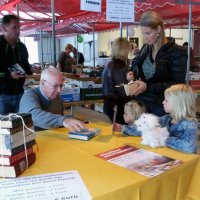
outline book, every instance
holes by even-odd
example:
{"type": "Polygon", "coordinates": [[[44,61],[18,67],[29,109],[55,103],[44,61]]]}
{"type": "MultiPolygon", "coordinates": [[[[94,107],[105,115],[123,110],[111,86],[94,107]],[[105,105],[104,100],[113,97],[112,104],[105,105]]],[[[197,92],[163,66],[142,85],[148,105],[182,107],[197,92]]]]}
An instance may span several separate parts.
{"type": "Polygon", "coordinates": [[[9,149],[7,150],[13,149],[19,146],[24,144],[24,140],[26,143],[35,139],[36,138],[36,134],[29,131],[29,133],[24,139],[23,134],[19,139],[15,141],[11,141],[9,137],[4,138],[3,135],[0,135],[0,148],[1,150],[5,150],[9,149]]]}
{"type": "MultiPolygon", "coordinates": [[[[13,165],[9,166],[0,166],[0,177],[13,178],[17,177],[25,171],[27,166],[26,159],[27,158],[24,158],[14,163],[13,165]]],[[[33,153],[27,156],[28,160],[28,167],[32,165],[36,160],[36,155],[33,151],[33,153]]]]}
{"type": "Polygon", "coordinates": [[[109,162],[125,168],[129,170],[133,171],[150,178],[156,176],[182,164],[183,162],[184,161],[174,159],[169,157],[165,156],[152,152],[142,149],[128,145],[125,145],[96,155],[96,156],[109,162]]]}
{"type": "MultiPolygon", "coordinates": [[[[4,128],[0,129],[0,134],[9,135],[10,135],[14,134],[23,130],[23,126],[21,124],[13,128],[4,128]]],[[[31,119],[30,121],[26,121],[25,124],[28,128],[32,127],[33,126],[33,122],[31,119]]]]}
{"type": "Polygon", "coordinates": [[[100,133],[100,129],[90,128],[88,129],[84,129],[79,132],[69,132],[68,134],[68,138],[73,139],[85,140],[85,141],[89,140],[94,137],[98,135],[100,133]]]}
{"type": "MultiPolygon", "coordinates": [[[[25,150],[22,151],[14,155],[10,156],[3,156],[5,155],[1,156],[0,154],[0,165],[11,165],[15,162],[19,160],[20,160],[25,157],[25,150]]],[[[32,153],[33,153],[33,147],[28,148],[26,151],[28,156],[29,155],[32,153]]]]}
{"type": "Polygon", "coordinates": [[[21,116],[26,124],[27,121],[32,121],[32,118],[30,113],[17,113],[16,115],[0,116],[0,129],[7,128],[14,128],[18,126],[18,125],[22,125],[22,121],[20,117],[16,116],[17,115],[21,116]]]}
{"type": "Polygon", "coordinates": [[[1,134],[1,131],[0,134],[0,145],[1,147],[1,143],[6,144],[12,143],[16,141],[21,139],[21,137],[22,139],[24,135],[27,136],[33,133],[31,132],[33,131],[31,131],[27,129],[25,129],[23,134],[23,131],[20,131],[16,133],[11,135],[5,134],[1,134]]]}
{"type": "Polygon", "coordinates": [[[128,96],[132,95],[132,94],[136,89],[138,86],[135,82],[135,81],[132,80],[128,83],[123,85],[126,95],[128,96]]]}
{"type": "MultiPolygon", "coordinates": [[[[12,149],[3,149],[3,151],[0,147],[0,156],[2,155],[6,155],[10,156],[18,153],[24,150],[25,149],[25,145],[23,144],[21,145],[16,147],[12,149]]],[[[26,143],[26,148],[28,148],[34,145],[35,145],[36,141],[35,143],[35,140],[32,140],[26,143]]]]}
{"type": "Polygon", "coordinates": [[[115,87],[118,93],[123,96],[125,95],[127,96],[131,96],[137,88],[138,86],[138,84],[134,81],[132,79],[129,83],[125,84],[116,85],[115,87]]]}
{"type": "Polygon", "coordinates": [[[26,72],[25,71],[22,67],[22,66],[17,63],[15,64],[10,67],[9,68],[10,71],[19,72],[20,75],[25,75],[26,72]]]}

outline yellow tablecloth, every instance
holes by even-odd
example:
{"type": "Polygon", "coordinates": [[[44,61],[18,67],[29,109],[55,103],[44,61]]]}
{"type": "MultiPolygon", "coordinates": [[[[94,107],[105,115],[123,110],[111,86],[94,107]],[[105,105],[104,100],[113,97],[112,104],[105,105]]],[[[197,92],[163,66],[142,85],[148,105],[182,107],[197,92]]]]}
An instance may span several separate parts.
{"type": "Polygon", "coordinates": [[[181,200],[200,200],[200,165],[199,156],[192,154],[186,154],[167,148],[158,148],[154,149],[146,146],[140,145],[140,137],[127,137],[119,133],[112,136],[111,126],[104,123],[97,123],[93,124],[89,124],[90,127],[97,127],[101,129],[101,135],[98,136],[89,141],[72,140],[67,138],[67,134],[68,130],[64,128],[38,132],[37,135],[37,142],[40,150],[37,153],[37,162],[27,170],[22,176],[34,175],[39,174],[72,170],[78,170],[88,189],[93,198],[99,200],[181,200]],[[127,144],[138,147],[177,159],[183,160],[183,164],[160,175],[153,178],[148,178],[137,173],[113,164],[96,157],[95,155],[127,144]]]}

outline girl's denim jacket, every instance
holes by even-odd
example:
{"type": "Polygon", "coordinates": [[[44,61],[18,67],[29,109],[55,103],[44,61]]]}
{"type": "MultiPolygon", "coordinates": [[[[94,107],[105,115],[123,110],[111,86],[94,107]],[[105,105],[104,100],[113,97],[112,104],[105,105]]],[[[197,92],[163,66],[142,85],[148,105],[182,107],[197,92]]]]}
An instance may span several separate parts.
{"type": "MultiPolygon", "coordinates": [[[[197,137],[198,127],[197,120],[195,119],[188,120],[184,119],[179,122],[180,123],[175,124],[171,124],[172,117],[171,119],[171,117],[168,113],[167,115],[160,117],[160,125],[167,128],[170,134],[170,135],[166,142],[166,146],[167,146],[174,149],[188,153],[196,153],[197,149],[197,137]]],[[[141,136],[141,132],[138,131],[136,126],[134,124],[132,125],[122,125],[121,127],[123,134],[127,135],[136,136],[141,136]]]]}
{"type": "Polygon", "coordinates": [[[170,134],[170,136],[167,140],[165,145],[174,149],[182,151],[188,153],[196,153],[197,149],[197,143],[198,139],[197,138],[198,128],[198,124],[196,119],[184,119],[180,121],[176,124],[171,124],[171,120],[172,120],[171,116],[168,114],[169,115],[162,116],[160,119],[160,123],[162,127],[166,126],[170,134]]]}

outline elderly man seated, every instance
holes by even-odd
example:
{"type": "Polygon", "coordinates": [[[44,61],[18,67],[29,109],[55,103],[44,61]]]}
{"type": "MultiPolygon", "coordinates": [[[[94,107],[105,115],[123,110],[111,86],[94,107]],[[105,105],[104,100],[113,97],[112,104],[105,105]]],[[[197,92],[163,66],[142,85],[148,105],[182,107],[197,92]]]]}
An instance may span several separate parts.
{"type": "Polygon", "coordinates": [[[63,126],[68,128],[72,131],[79,131],[85,128],[84,123],[78,120],[74,119],[67,118],[62,116],[63,112],[63,108],[61,100],[59,97],[63,84],[63,76],[56,68],[52,67],[53,68],[48,68],[43,70],[41,74],[40,85],[34,89],[30,89],[24,93],[20,102],[20,106],[19,111],[26,113],[31,113],[35,131],[55,128],[63,126]]]}

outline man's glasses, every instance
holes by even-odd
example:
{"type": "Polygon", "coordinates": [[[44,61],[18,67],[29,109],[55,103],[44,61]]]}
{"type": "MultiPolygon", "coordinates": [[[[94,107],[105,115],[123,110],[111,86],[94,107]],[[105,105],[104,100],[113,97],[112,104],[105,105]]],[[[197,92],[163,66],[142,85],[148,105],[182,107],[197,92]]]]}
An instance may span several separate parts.
{"type": "Polygon", "coordinates": [[[56,89],[61,88],[61,90],[64,86],[64,84],[59,84],[61,85],[57,84],[53,84],[47,81],[48,80],[42,80],[44,81],[51,85],[54,90],[58,90],[56,89]]]}

